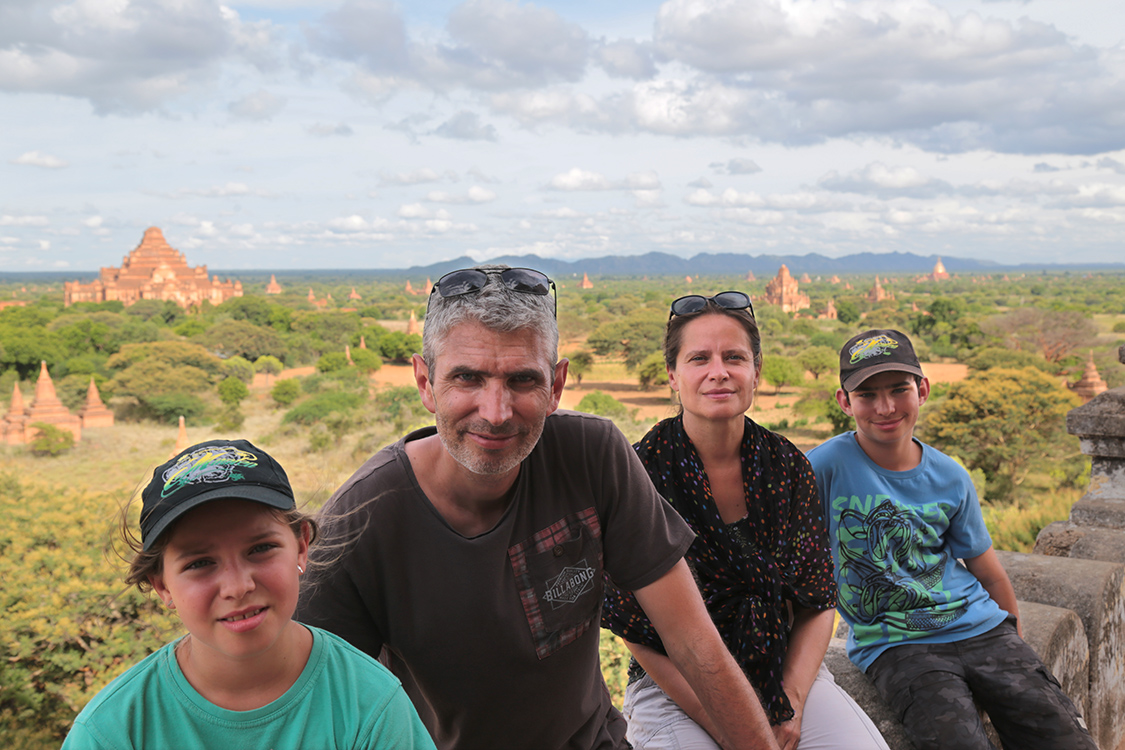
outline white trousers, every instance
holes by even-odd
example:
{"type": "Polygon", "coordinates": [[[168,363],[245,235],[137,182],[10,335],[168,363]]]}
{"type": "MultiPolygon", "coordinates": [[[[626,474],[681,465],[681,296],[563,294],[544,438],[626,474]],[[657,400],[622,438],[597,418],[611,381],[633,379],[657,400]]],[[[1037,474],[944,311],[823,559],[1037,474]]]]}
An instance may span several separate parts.
{"type": "MultiPolygon", "coordinates": [[[[889,750],[887,745],[869,718],[844,690],[837,685],[827,667],[822,664],[807,699],[802,720],[799,750],[889,750]]],[[[628,687],[625,695],[623,713],[628,723],[627,738],[636,750],[717,750],[718,744],[646,675],[628,687]]]]}

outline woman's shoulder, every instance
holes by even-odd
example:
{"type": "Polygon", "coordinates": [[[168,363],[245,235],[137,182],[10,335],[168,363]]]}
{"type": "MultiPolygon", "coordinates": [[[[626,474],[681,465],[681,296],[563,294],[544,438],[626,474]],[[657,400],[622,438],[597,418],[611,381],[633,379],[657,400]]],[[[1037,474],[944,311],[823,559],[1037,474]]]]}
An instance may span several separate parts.
{"type": "Polygon", "coordinates": [[[784,436],[763,427],[747,417],[746,439],[753,442],[758,450],[764,449],[774,458],[789,466],[803,469],[808,466],[808,460],[803,452],[790,440],[784,436]]]}

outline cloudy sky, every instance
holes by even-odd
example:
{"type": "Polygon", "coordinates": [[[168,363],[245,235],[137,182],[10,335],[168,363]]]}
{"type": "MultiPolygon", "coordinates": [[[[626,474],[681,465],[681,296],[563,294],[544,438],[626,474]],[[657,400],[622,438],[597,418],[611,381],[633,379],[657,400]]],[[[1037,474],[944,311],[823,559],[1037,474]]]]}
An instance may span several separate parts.
{"type": "Polygon", "coordinates": [[[566,259],[659,251],[688,257],[701,252],[839,255],[897,251],[1020,262],[1125,262],[1125,4],[1117,0],[628,0],[412,0],[244,0],[0,0],[0,270],[87,270],[118,263],[153,224],[193,263],[219,268],[399,268],[466,255],[479,259],[524,252],[566,259]]]}

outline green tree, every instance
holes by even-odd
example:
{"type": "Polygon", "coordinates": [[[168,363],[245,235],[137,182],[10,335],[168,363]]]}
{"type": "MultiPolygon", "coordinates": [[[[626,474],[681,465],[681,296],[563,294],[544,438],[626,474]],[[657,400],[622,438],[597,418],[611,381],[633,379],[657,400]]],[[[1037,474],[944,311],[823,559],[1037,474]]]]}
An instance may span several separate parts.
{"type": "Polygon", "coordinates": [[[568,378],[573,378],[575,383],[580,385],[584,376],[589,372],[593,365],[594,360],[591,352],[583,350],[566,356],[569,361],[568,368],[568,378]]]}
{"type": "Polygon", "coordinates": [[[615,420],[622,420],[631,419],[632,415],[629,410],[624,404],[605,392],[596,390],[585,395],[576,406],[577,411],[593,414],[615,420]]]}
{"type": "Polygon", "coordinates": [[[132,396],[143,401],[154,395],[166,395],[174,393],[197,393],[209,389],[212,381],[208,373],[196,367],[184,364],[174,365],[154,358],[142,361],[131,365],[115,375],[112,382],[115,390],[119,395],[132,396]]]}
{"type": "Polygon", "coordinates": [[[287,348],[281,337],[274,331],[268,328],[258,326],[243,320],[224,320],[207,329],[204,333],[193,337],[193,341],[222,357],[240,356],[252,361],[263,355],[270,355],[280,358],[284,358],[287,348]]]}
{"type": "Polygon", "coordinates": [[[232,376],[225,379],[220,383],[217,389],[221,401],[229,407],[237,407],[249,394],[249,390],[246,385],[241,379],[232,376]]]}
{"type": "Polygon", "coordinates": [[[300,396],[301,390],[300,382],[294,378],[291,378],[279,381],[272,387],[270,393],[271,397],[278,406],[287,407],[293,403],[300,396]]]}
{"type": "Polygon", "coordinates": [[[255,372],[262,373],[273,376],[280,374],[283,369],[283,364],[281,360],[271,355],[263,355],[254,361],[254,368],[255,372]]]}
{"type": "Polygon", "coordinates": [[[223,361],[220,368],[220,374],[226,377],[234,377],[247,384],[252,383],[255,371],[254,366],[247,360],[237,355],[223,361]]]}
{"type": "Polygon", "coordinates": [[[644,359],[637,371],[639,384],[642,390],[648,390],[655,386],[668,384],[669,380],[663,352],[657,350],[644,359]]]}
{"type": "Polygon", "coordinates": [[[1033,367],[1045,371],[1050,371],[1050,366],[1042,357],[1035,353],[1015,350],[1001,347],[986,347],[976,350],[964,363],[972,370],[986,370],[999,367],[1011,369],[1018,369],[1026,367],[1033,367]]]}
{"type": "Polygon", "coordinates": [[[1036,368],[1017,369],[998,368],[972,373],[966,379],[952,385],[947,396],[923,417],[922,426],[925,439],[945,452],[961,457],[970,469],[981,469],[985,474],[991,499],[1007,501],[1033,470],[1048,470],[1065,460],[1075,460],[1079,452],[1076,438],[1067,434],[1065,427],[1065,414],[1080,403],[1078,397],[1059,384],[1056,379],[1036,368]]]}
{"type": "Polygon", "coordinates": [[[620,354],[624,356],[626,367],[630,370],[635,369],[651,352],[661,350],[666,320],[666,312],[644,308],[630,312],[625,318],[619,319],[600,325],[588,339],[588,343],[598,355],[620,354]]]}
{"type": "Polygon", "coordinates": [[[33,455],[55,457],[72,449],[75,443],[74,435],[69,431],[47,423],[37,422],[30,425],[36,432],[29,444],[29,449],[33,455]]]}
{"type": "Polygon", "coordinates": [[[984,331],[1000,339],[1008,348],[1026,351],[1038,351],[1048,363],[1057,363],[1073,352],[1093,345],[1096,341],[1097,327],[1083,312],[1046,310],[1041,308],[1023,308],[983,321],[981,326],[984,331]]]}
{"type": "Polygon", "coordinates": [[[839,360],[836,352],[825,346],[810,346],[802,351],[798,356],[797,360],[801,367],[813,374],[814,378],[818,380],[821,374],[833,372],[838,368],[839,360]]]}
{"type": "Polygon", "coordinates": [[[356,368],[365,373],[369,374],[378,371],[381,367],[383,363],[382,358],[379,354],[369,349],[354,348],[351,351],[352,360],[356,368]]]}
{"type": "Polygon", "coordinates": [[[850,325],[860,320],[860,313],[855,303],[848,300],[840,300],[836,305],[838,321],[843,324],[850,325]]]}
{"type": "Polygon", "coordinates": [[[347,355],[343,352],[339,351],[333,351],[323,354],[317,361],[316,366],[317,372],[328,373],[344,369],[348,367],[347,355]]]}
{"type": "Polygon", "coordinates": [[[764,357],[761,373],[762,379],[774,386],[776,395],[784,386],[800,383],[803,378],[803,370],[795,361],[788,357],[777,355],[764,357]]]}
{"type": "Polygon", "coordinates": [[[149,343],[136,343],[126,344],[106,362],[106,367],[112,370],[124,370],[143,361],[149,360],[159,362],[174,368],[179,367],[191,367],[209,374],[218,374],[222,360],[198,344],[176,341],[161,341],[149,343]]]}

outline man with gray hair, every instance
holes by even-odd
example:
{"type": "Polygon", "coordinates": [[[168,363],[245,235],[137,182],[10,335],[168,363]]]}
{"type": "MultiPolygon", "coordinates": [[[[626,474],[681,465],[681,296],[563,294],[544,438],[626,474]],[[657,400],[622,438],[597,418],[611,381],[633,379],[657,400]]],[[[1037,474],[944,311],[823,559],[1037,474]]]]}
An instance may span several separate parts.
{"type": "Polygon", "coordinates": [[[303,597],[297,619],[333,631],[368,653],[382,656],[404,685],[439,748],[546,750],[553,748],[627,748],[624,720],[612,704],[599,667],[599,627],[605,574],[623,589],[633,590],[668,651],[721,730],[723,747],[776,748],[773,735],[757,698],[712,625],[683,556],[694,537],[684,522],[656,493],[630,445],[609,421],[589,415],[557,411],[569,362],[557,359],[558,335],[551,281],[537,270],[484,266],[445,274],[433,289],[425,322],[422,356],[413,355],[414,374],[422,402],[436,416],[436,426],[413,432],[368,460],[329,500],[324,512],[327,548],[343,549],[303,597]]]}

